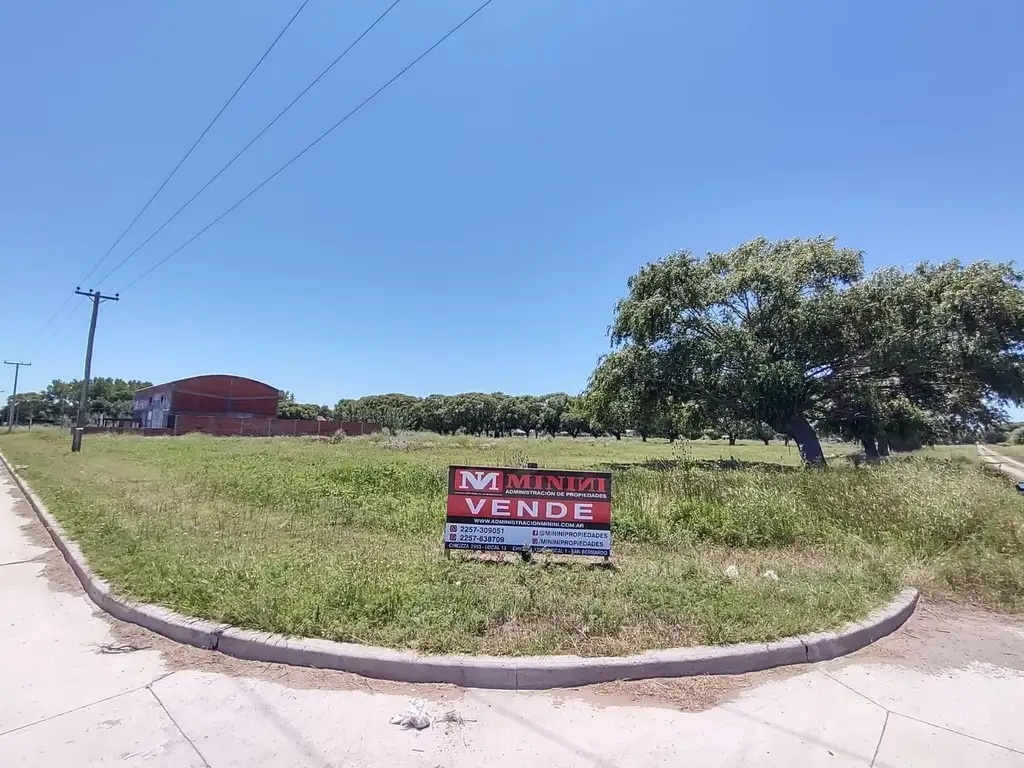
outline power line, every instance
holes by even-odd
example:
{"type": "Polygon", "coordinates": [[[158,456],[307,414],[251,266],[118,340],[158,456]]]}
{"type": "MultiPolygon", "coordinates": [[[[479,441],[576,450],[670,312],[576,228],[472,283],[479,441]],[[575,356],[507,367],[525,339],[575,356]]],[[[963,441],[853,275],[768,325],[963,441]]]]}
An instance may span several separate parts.
{"type": "MultiPolygon", "coordinates": [[[[67,326],[70,321],[80,310],[83,305],[78,304],[71,311],[46,339],[47,342],[57,337],[63,329],[67,326]]],[[[77,293],[73,292],[69,295],[72,299],[77,293]]]]}
{"type": "Polygon", "coordinates": [[[10,361],[4,360],[4,364],[15,367],[13,390],[11,397],[10,395],[7,415],[8,427],[8,433],[12,432],[14,427],[15,413],[17,403],[18,385],[19,375],[21,366],[29,367],[33,364],[29,362],[10,361]]]}
{"type": "Polygon", "coordinates": [[[323,70],[289,103],[197,191],[153,232],[101,278],[98,283],[103,283],[129,261],[168,225],[173,221],[197,198],[204,192],[264,135],[323,78],[403,0],[394,0],[368,27],[323,70]]]}
{"type": "Polygon", "coordinates": [[[428,48],[349,112],[240,199],[214,219],[198,232],[125,286],[120,292],[125,292],[168,261],[218,223],[255,194],[373,100],[381,93],[437,48],[491,4],[495,0],[486,0],[482,4],[428,48]]]}
{"type": "MultiPolygon", "coordinates": [[[[105,261],[147,210],[185,162],[188,159],[256,71],[302,12],[310,0],[304,0],[299,7],[225,102],[220,108],[209,123],[139,211],[103,255],[92,267],[80,283],[86,282],[105,261]]],[[[40,335],[51,325],[64,310],[75,296],[74,291],[68,295],[60,306],[46,321],[40,328],[40,335]]],[[[69,318],[65,318],[62,327],[69,318]]]]}
{"type": "Polygon", "coordinates": [[[148,200],[101,258],[93,266],[81,282],[86,282],[109,256],[121,241],[146,211],[198,146],[253,75],[308,4],[309,0],[304,0],[299,7],[235,89],[228,99],[220,108],[206,127],[148,200]]]}
{"type": "Polygon", "coordinates": [[[72,292],[66,297],[64,301],[52,315],[47,320],[40,328],[39,335],[41,335],[46,329],[63,311],[68,305],[75,294],[72,292]]]}

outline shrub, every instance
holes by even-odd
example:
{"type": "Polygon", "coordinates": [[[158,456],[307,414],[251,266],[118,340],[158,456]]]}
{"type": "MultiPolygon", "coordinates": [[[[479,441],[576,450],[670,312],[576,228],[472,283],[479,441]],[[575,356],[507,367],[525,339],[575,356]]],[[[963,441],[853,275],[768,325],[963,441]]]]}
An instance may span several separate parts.
{"type": "Polygon", "coordinates": [[[998,444],[1006,441],[1007,435],[1005,431],[993,428],[988,428],[982,434],[982,441],[987,444],[998,444]]]}

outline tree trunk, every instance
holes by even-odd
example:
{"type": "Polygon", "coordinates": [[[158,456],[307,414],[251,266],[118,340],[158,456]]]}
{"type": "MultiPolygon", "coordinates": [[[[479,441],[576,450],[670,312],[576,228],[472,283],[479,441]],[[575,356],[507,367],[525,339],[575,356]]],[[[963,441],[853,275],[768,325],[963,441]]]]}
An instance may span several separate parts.
{"type": "Polygon", "coordinates": [[[647,435],[645,434],[641,434],[642,442],[647,442],[647,435]]]}
{"type": "Polygon", "coordinates": [[[769,446],[770,444],[770,438],[761,437],[765,446],[769,446]]]}
{"type": "Polygon", "coordinates": [[[615,432],[613,433],[614,435],[616,440],[621,440],[621,432],[615,432]]]}
{"type": "Polygon", "coordinates": [[[819,439],[808,421],[802,414],[798,414],[789,421],[785,430],[776,430],[785,432],[796,442],[803,461],[806,465],[814,467],[825,467],[826,463],[819,439]]]}
{"type": "Polygon", "coordinates": [[[879,456],[886,457],[890,455],[890,450],[888,436],[882,435],[877,440],[877,447],[879,456]]]}
{"type": "Polygon", "coordinates": [[[867,461],[877,461],[879,458],[879,451],[876,442],[874,438],[865,437],[860,439],[867,461]]]}
{"type": "Polygon", "coordinates": [[[735,446],[736,442],[736,437],[737,436],[729,434],[731,435],[727,435],[728,439],[728,444],[731,446],[735,446]]]}

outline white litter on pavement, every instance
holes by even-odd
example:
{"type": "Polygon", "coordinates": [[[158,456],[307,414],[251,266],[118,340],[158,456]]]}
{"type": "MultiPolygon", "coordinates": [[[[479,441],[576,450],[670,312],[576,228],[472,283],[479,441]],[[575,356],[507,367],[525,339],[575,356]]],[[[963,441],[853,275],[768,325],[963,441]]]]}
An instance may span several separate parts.
{"type": "Polygon", "coordinates": [[[405,728],[410,728],[418,730],[423,730],[431,725],[431,717],[426,708],[425,702],[419,698],[412,698],[409,703],[409,707],[405,712],[392,716],[389,722],[395,725],[399,725],[405,728]]]}

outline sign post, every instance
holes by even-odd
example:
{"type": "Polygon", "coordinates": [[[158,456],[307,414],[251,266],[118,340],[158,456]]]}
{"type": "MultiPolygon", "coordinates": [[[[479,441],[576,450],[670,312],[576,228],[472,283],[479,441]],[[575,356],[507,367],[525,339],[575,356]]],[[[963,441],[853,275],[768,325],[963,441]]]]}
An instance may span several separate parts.
{"type": "Polygon", "coordinates": [[[518,552],[526,556],[535,551],[609,558],[611,552],[611,474],[606,472],[544,470],[533,467],[510,469],[506,468],[450,467],[444,542],[446,552],[454,549],[483,551],[518,552]]]}
{"type": "MultiPolygon", "coordinates": [[[[532,561],[532,550],[524,549],[521,553],[521,558],[524,563],[528,563],[532,561]]],[[[539,469],[538,464],[533,462],[528,462],[525,466],[529,469],[539,469]]]]}

